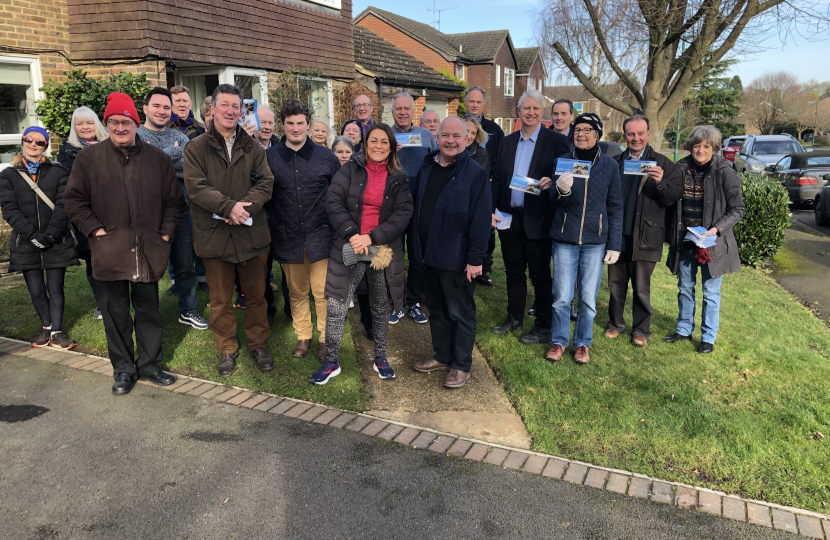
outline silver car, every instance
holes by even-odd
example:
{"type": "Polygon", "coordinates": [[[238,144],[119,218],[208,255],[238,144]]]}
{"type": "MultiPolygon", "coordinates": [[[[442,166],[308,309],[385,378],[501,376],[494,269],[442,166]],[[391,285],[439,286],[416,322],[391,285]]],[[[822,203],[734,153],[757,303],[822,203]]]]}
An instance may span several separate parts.
{"type": "Polygon", "coordinates": [[[770,165],[774,165],[789,154],[805,152],[804,149],[794,137],[788,134],[780,135],[751,135],[746,138],[735,157],[735,167],[738,172],[764,173],[770,165]]]}

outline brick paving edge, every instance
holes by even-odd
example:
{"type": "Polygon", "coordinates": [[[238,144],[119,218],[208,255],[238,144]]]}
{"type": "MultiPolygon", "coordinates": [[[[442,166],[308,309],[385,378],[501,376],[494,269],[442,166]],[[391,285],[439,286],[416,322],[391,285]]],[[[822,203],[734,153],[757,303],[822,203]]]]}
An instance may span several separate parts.
{"type": "MultiPolygon", "coordinates": [[[[743,498],[739,496],[703,487],[677,482],[669,481],[639,473],[601,466],[553,455],[541,453],[530,450],[522,449],[453,434],[402,422],[386,419],[361,412],[339,409],[315,402],[263,392],[258,392],[244,387],[225,384],[189,376],[181,375],[172,372],[180,379],[210,384],[240,391],[253,392],[246,400],[259,395],[275,398],[294,403],[286,412],[298,404],[304,404],[322,407],[326,409],[353,415],[357,418],[362,417],[375,421],[380,421],[388,425],[397,425],[405,429],[410,428],[418,430],[419,435],[424,432],[435,434],[436,438],[441,437],[447,437],[452,439],[452,443],[447,446],[446,451],[440,453],[445,454],[457,439],[470,442],[472,447],[476,445],[482,445],[490,449],[497,448],[512,452],[517,452],[531,456],[537,456],[547,459],[554,459],[562,461],[567,465],[566,470],[572,465],[579,465],[587,467],[589,472],[592,469],[614,473],[628,477],[646,480],[650,483],[657,482],[669,485],[673,490],[679,487],[688,488],[696,491],[709,493],[723,497],[768,508],[770,512],[774,509],[790,513],[795,516],[799,515],[818,519],[826,522],[830,522],[830,515],[822,514],[808,510],[785,506],[769,502],[743,498]]],[[[57,352],[110,361],[107,358],[80,352],[55,349],[41,349],[42,351],[57,352]]],[[[0,336],[0,346],[5,342],[16,343],[22,345],[31,345],[28,342],[0,336]]],[[[516,471],[543,476],[542,474],[530,473],[520,468],[516,471]]],[[[724,519],[730,519],[721,513],[717,517],[724,519]]],[[[826,533],[826,539],[830,540],[830,529],[826,533]]],[[[161,390],[168,390],[168,387],[156,387],[161,390]]],[[[679,507],[674,500],[670,505],[679,507]]],[[[313,420],[300,420],[309,423],[313,423],[313,420]]],[[[607,490],[607,488],[590,488],[607,490]]],[[[379,438],[376,434],[371,438],[379,438]]],[[[0,354],[10,354],[1,351],[0,354]]],[[[349,420],[349,425],[355,420],[349,420]]],[[[410,446],[414,440],[405,446],[410,446]]],[[[234,406],[242,408],[240,404],[234,406]]],[[[463,456],[456,459],[464,459],[463,456]]],[[[202,396],[191,396],[197,398],[202,396]]],[[[321,416],[316,414],[315,418],[321,416]]],[[[694,507],[699,508],[700,504],[694,507]]],[[[71,368],[81,370],[81,368],[71,368]]],[[[498,465],[503,468],[503,464],[498,465]]]]}

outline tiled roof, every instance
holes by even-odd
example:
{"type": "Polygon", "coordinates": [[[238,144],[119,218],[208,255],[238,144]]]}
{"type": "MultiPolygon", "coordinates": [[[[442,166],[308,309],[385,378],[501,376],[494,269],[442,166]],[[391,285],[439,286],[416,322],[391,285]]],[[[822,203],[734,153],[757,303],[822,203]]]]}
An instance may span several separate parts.
{"type": "Polygon", "coordinates": [[[364,11],[373,12],[401,27],[437,48],[446,54],[450,55],[459,56],[458,48],[447,41],[444,34],[430,26],[399,15],[370,6],[364,11]]]}
{"type": "Polygon", "coordinates": [[[447,34],[443,36],[447,41],[456,47],[456,52],[461,45],[462,51],[460,55],[469,60],[476,61],[491,60],[495,57],[502,44],[509,36],[509,30],[499,30],[495,31],[478,32],[455,34],[447,34]]]}
{"type": "Polygon", "coordinates": [[[395,82],[404,86],[427,87],[456,90],[460,90],[461,86],[378,36],[362,26],[354,25],[354,44],[355,62],[364,68],[374,73],[377,78],[395,82]]]}
{"type": "Polygon", "coordinates": [[[515,49],[517,65],[517,73],[525,73],[529,72],[535,59],[539,53],[539,47],[530,47],[528,48],[519,48],[515,49]]]}

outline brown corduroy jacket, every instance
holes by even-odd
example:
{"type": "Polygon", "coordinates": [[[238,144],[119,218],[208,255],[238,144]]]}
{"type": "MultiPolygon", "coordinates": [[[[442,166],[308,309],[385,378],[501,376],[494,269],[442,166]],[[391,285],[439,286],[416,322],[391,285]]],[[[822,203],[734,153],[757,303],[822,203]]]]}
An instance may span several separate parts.
{"type": "Polygon", "coordinates": [[[166,270],[170,254],[170,242],[163,239],[164,235],[173,238],[186,205],[170,159],[163,151],[149,144],[144,143],[136,135],[136,144],[128,148],[118,147],[109,139],[88,147],[77,155],[64,195],[64,203],[68,216],[85,236],[89,237],[94,278],[103,281],[129,281],[147,283],[160,280],[166,270]],[[98,228],[103,228],[107,234],[94,237],[89,236],[98,228]]]}

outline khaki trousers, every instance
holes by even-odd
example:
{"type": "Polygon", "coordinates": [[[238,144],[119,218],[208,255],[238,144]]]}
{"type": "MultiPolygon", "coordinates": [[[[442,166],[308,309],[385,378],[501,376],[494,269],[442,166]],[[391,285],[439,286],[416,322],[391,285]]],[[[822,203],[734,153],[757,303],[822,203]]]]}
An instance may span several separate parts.
{"type": "Polygon", "coordinates": [[[210,318],[209,323],[218,349],[223,353],[232,354],[238,350],[238,343],[236,337],[236,320],[233,304],[233,298],[235,291],[235,273],[239,274],[240,286],[245,299],[245,331],[249,341],[249,350],[253,351],[258,348],[267,348],[270,330],[267,318],[267,305],[264,298],[267,272],[266,266],[267,252],[242,263],[232,263],[217,259],[203,259],[207,282],[210,287],[210,318]]]}
{"type": "Polygon", "coordinates": [[[319,343],[325,343],[325,331],[327,311],[327,299],[325,295],[325,287],[327,274],[328,258],[313,263],[309,261],[308,253],[304,251],[304,262],[282,264],[288,286],[294,329],[298,340],[311,339],[313,328],[308,294],[310,289],[314,297],[317,319],[317,328],[320,334],[319,343]]]}

